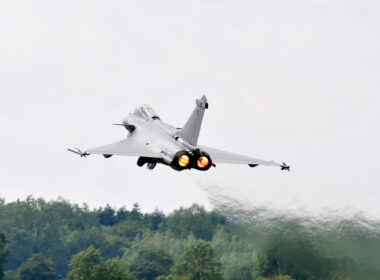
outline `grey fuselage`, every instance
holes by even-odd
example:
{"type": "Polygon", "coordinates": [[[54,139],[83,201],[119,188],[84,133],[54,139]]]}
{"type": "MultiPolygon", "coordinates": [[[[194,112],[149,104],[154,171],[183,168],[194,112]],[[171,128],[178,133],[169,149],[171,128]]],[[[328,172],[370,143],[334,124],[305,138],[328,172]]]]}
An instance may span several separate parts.
{"type": "Polygon", "coordinates": [[[215,167],[215,163],[246,164],[252,167],[260,165],[273,166],[278,166],[287,171],[290,167],[284,163],[281,164],[273,161],[262,160],[244,155],[232,153],[210,147],[199,145],[198,140],[199,135],[205,110],[208,109],[208,103],[206,97],[202,95],[202,98],[196,100],[196,106],[189,118],[182,128],[177,128],[162,121],[150,106],[146,104],[137,107],[133,113],[128,115],[119,125],[123,126],[128,132],[127,138],[117,142],[85,150],[84,152],[78,149],[68,149],[69,151],[77,154],[83,157],[93,154],[101,154],[105,157],[108,158],[114,155],[125,156],[138,156],[137,166],[142,166],[146,164],[148,169],[153,169],[157,163],[168,165],[174,169],[179,171],[193,168],[202,171],[206,171],[211,167],[215,167]]]}
{"type": "Polygon", "coordinates": [[[179,153],[185,152],[189,154],[193,154],[197,152],[197,148],[187,143],[181,139],[179,137],[180,128],[177,128],[164,122],[158,117],[145,116],[143,117],[135,113],[127,116],[122,122],[123,125],[131,125],[135,126],[135,130],[127,136],[130,139],[148,146],[151,150],[160,154],[163,158],[148,158],[140,157],[138,164],[142,165],[145,163],[161,163],[169,165],[175,169],[179,169],[172,165],[179,153]]]}

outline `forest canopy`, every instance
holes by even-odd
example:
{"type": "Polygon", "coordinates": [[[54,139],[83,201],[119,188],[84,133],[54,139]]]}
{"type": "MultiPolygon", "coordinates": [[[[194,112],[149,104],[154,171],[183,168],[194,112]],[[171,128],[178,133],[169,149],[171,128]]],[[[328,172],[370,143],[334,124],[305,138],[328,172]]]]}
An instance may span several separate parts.
{"type": "MultiPolygon", "coordinates": [[[[117,208],[107,205],[101,208],[91,209],[85,204],[80,206],[63,199],[48,201],[41,198],[29,197],[23,200],[7,203],[1,198],[0,203],[0,279],[16,280],[33,279],[90,279],[143,279],[147,280],[206,279],[230,279],[235,280],[256,279],[372,279],[379,276],[380,272],[375,268],[361,264],[361,270],[355,270],[355,263],[349,258],[339,258],[324,254],[313,240],[304,235],[282,233],[268,237],[266,243],[258,242],[256,236],[266,234],[259,228],[255,230],[247,229],[214,210],[208,211],[196,204],[188,208],[180,208],[167,215],[159,210],[149,213],[143,213],[136,202],[129,210],[125,207],[117,208]],[[36,278],[27,278],[31,275],[37,275],[36,278]]],[[[380,246],[377,239],[372,241],[374,246],[380,246]]]]}

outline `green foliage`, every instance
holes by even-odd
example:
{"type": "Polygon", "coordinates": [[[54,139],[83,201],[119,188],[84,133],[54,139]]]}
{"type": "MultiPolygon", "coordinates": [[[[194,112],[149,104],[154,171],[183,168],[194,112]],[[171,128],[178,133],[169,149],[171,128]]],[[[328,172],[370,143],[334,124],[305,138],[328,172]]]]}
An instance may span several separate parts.
{"type": "Polygon", "coordinates": [[[107,204],[107,205],[104,209],[100,211],[99,216],[99,220],[100,224],[107,226],[111,226],[115,224],[117,219],[115,210],[112,208],[107,204]]]}
{"type": "Polygon", "coordinates": [[[105,277],[100,279],[111,280],[134,280],[135,278],[131,275],[130,274],[125,264],[116,259],[109,259],[104,262],[104,275],[105,277]]]}
{"type": "Polygon", "coordinates": [[[45,256],[49,256],[53,262],[57,264],[57,271],[62,275],[67,269],[67,265],[71,256],[66,246],[63,246],[68,233],[75,229],[82,230],[90,226],[98,225],[97,215],[95,212],[91,212],[86,205],[80,207],[77,205],[73,205],[66,201],[62,200],[47,202],[43,199],[36,199],[29,197],[24,201],[18,201],[6,204],[0,204],[0,226],[7,234],[11,242],[9,246],[11,253],[5,268],[8,270],[15,270],[30,257],[33,253],[41,253],[45,256]]]}
{"type": "Polygon", "coordinates": [[[288,275],[298,280],[306,279],[311,280],[319,279],[346,280],[348,274],[354,279],[380,279],[379,259],[380,245],[380,233],[366,228],[379,228],[380,224],[375,223],[369,227],[357,227],[358,222],[343,221],[340,228],[344,232],[331,230],[318,235],[306,232],[297,221],[270,220],[277,228],[273,230],[267,230],[258,221],[249,231],[240,226],[230,223],[222,216],[214,211],[208,211],[197,205],[177,210],[167,216],[158,210],[151,213],[142,214],[138,204],[134,204],[131,209],[106,207],[90,210],[87,205],[78,206],[61,199],[50,201],[29,197],[25,200],[7,203],[0,198],[0,227],[11,243],[0,232],[0,275],[3,264],[6,271],[5,280],[18,280],[16,270],[34,254],[42,254],[55,262],[58,275],[68,275],[66,280],[73,280],[74,275],[70,270],[69,264],[72,257],[92,246],[99,258],[99,266],[92,264],[99,277],[104,277],[105,271],[113,271],[117,275],[123,275],[128,266],[141,278],[149,278],[164,273],[157,278],[166,280],[190,279],[194,276],[191,272],[185,273],[185,253],[199,240],[210,241],[215,253],[214,260],[223,266],[223,276],[228,280],[274,279],[288,275]],[[172,260],[175,265],[170,275],[166,275],[169,267],[168,259],[172,260]],[[278,228],[287,230],[279,233],[278,228]],[[153,253],[162,249],[161,254],[153,253]],[[347,255],[342,255],[343,250],[347,255]]]}
{"type": "Polygon", "coordinates": [[[70,265],[72,268],[72,272],[74,279],[96,279],[97,275],[99,272],[99,267],[103,264],[103,259],[101,256],[100,251],[95,249],[94,247],[90,246],[87,250],[79,252],[79,253],[73,256],[70,265]]]}
{"type": "Polygon", "coordinates": [[[130,270],[138,279],[153,280],[157,277],[163,275],[168,275],[173,264],[173,260],[171,256],[165,251],[161,249],[157,249],[151,248],[153,249],[144,249],[138,252],[138,253],[132,261],[130,265],[130,270]]]}
{"type": "Polygon", "coordinates": [[[122,256],[124,248],[128,247],[131,242],[137,234],[141,234],[149,225],[145,225],[137,203],[132,211],[128,211],[123,208],[116,211],[116,215],[115,226],[127,219],[132,223],[137,223],[132,233],[124,232],[119,232],[119,234],[114,234],[113,229],[108,231],[109,226],[103,228],[100,222],[100,216],[104,210],[89,210],[87,205],[80,206],[61,199],[54,201],[47,202],[42,198],[37,199],[30,197],[23,201],[19,200],[5,205],[4,200],[0,200],[0,226],[8,235],[11,242],[8,247],[11,253],[5,266],[5,270],[15,270],[33,254],[40,253],[50,258],[57,266],[57,270],[58,274],[65,275],[68,271],[68,265],[73,254],[75,254],[91,245],[101,249],[105,256],[109,258],[122,256]],[[134,216],[138,221],[133,221],[134,216]]]}
{"type": "Polygon", "coordinates": [[[324,279],[329,278],[329,274],[336,269],[336,265],[334,261],[320,254],[320,252],[311,244],[305,239],[298,238],[296,239],[284,237],[271,241],[264,250],[262,255],[258,256],[253,273],[253,278],[255,279],[260,276],[267,277],[271,277],[280,274],[290,275],[298,280],[317,279],[324,279]]]}
{"type": "Polygon", "coordinates": [[[76,254],[78,252],[86,249],[91,245],[95,247],[100,249],[105,257],[110,258],[121,256],[123,252],[121,248],[127,244],[116,237],[118,236],[108,235],[106,231],[99,227],[93,227],[84,230],[74,231],[69,234],[66,238],[65,243],[70,255],[76,254]]]}
{"type": "Polygon", "coordinates": [[[58,274],[56,273],[55,264],[49,259],[40,254],[33,254],[18,270],[18,280],[33,280],[37,279],[42,280],[54,280],[58,278],[58,274]]]}
{"type": "Polygon", "coordinates": [[[126,238],[129,241],[133,241],[133,239],[139,235],[143,234],[147,229],[147,227],[140,221],[130,220],[126,220],[116,225],[112,228],[115,235],[126,238]]]}
{"type": "Polygon", "coordinates": [[[128,270],[124,264],[119,261],[115,259],[108,259],[106,262],[102,257],[100,251],[91,246],[86,250],[80,252],[74,256],[72,258],[70,265],[73,269],[72,270],[72,276],[74,280],[133,280],[134,278],[129,274],[128,270]]]}
{"type": "Polygon", "coordinates": [[[295,279],[290,276],[286,275],[278,275],[270,278],[266,278],[262,277],[257,278],[257,280],[293,280],[295,279]]]}
{"type": "Polygon", "coordinates": [[[252,280],[252,270],[254,266],[254,260],[256,256],[256,251],[252,243],[239,237],[233,233],[230,229],[224,227],[217,231],[214,236],[212,241],[212,245],[215,249],[216,254],[220,256],[220,260],[223,264],[224,268],[224,274],[226,279],[235,280],[252,280]]]}
{"type": "Polygon", "coordinates": [[[223,279],[222,266],[220,262],[217,259],[214,253],[214,250],[210,243],[205,241],[199,240],[189,247],[186,250],[183,256],[179,260],[179,262],[175,265],[173,269],[172,276],[175,279],[180,279],[199,280],[203,279],[212,280],[216,280],[223,279]]]}
{"type": "Polygon", "coordinates": [[[4,280],[18,280],[18,276],[17,272],[10,271],[6,271],[4,275],[4,280]]]}
{"type": "Polygon", "coordinates": [[[180,209],[173,212],[167,219],[166,228],[175,234],[180,237],[185,237],[189,235],[189,233],[193,234],[195,238],[210,241],[217,230],[219,225],[223,225],[226,223],[226,219],[215,212],[208,212],[202,207],[198,205],[194,205],[187,209],[180,208],[180,209]]]}
{"type": "Polygon", "coordinates": [[[174,261],[177,261],[182,254],[184,253],[185,249],[195,242],[197,240],[191,235],[185,239],[179,238],[172,233],[168,231],[164,232],[152,232],[148,231],[143,234],[136,237],[131,244],[131,246],[124,251],[123,260],[127,262],[127,263],[131,263],[133,260],[141,250],[149,250],[153,248],[159,248],[165,251],[173,257],[174,261]]]}
{"type": "Polygon", "coordinates": [[[265,255],[259,255],[256,257],[255,264],[252,274],[252,278],[255,279],[253,280],[262,278],[265,279],[264,277],[271,276],[275,274],[276,274],[276,268],[270,266],[269,263],[268,257],[265,255]]]}
{"type": "Polygon", "coordinates": [[[154,231],[158,230],[160,225],[166,220],[164,213],[156,209],[153,213],[149,215],[145,215],[145,217],[144,217],[147,222],[149,229],[154,231]]]}
{"type": "Polygon", "coordinates": [[[3,279],[4,275],[3,265],[7,260],[7,259],[9,252],[6,248],[8,241],[4,233],[0,231],[0,280],[3,279]]]}
{"type": "Polygon", "coordinates": [[[292,280],[294,279],[290,276],[286,275],[281,275],[277,276],[273,279],[276,280],[292,280]]]}

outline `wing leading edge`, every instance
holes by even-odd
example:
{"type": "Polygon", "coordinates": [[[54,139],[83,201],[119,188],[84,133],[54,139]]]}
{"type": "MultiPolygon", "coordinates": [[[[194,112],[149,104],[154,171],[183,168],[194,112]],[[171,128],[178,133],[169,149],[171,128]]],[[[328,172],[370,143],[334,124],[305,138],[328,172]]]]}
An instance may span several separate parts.
{"type": "Polygon", "coordinates": [[[242,164],[247,164],[253,167],[257,165],[273,166],[277,166],[282,167],[287,166],[286,164],[282,164],[272,161],[268,161],[254,158],[243,155],[232,153],[225,151],[209,147],[203,146],[198,146],[200,149],[208,153],[210,156],[213,162],[218,163],[242,164]]]}
{"type": "Polygon", "coordinates": [[[115,155],[126,156],[151,157],[160,158],[163,156],[158,152],[156,151],[149,146],[133,140],[129,138],[115,143],[89,149],[84,152],[87,154],[92,154],[115,155]]]}

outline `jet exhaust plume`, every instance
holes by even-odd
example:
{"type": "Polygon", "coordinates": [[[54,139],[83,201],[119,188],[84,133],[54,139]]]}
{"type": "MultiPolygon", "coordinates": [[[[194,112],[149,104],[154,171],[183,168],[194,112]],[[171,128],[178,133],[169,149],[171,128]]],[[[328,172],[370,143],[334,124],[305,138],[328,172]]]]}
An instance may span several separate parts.
{"type": "MultiPolygon", "coordinates": [[[[236,193],[230,192],[225,188],[217,185],[200,183],[214,209],[226,217],[230,222],[246,229],[246,238],[250,239],[258,249],[259,254],[268,256],[272,261],[276,261],[281,269],[286,272],[289,267],[301,267],[298,272],[301,280],[308,273],[315,276],[334,275],[342,275],[351,279],[380,279],[380,219],[371,217],[367,212],[347,207],[341,207],[333,209],[321,209],[316,212],[312,212],[305,208],[290,207],[276,208],[274,204],[270,202],[254,203],[236,193]]],[[[333,278],[337,279],[347,279],[345,278],[333,278]]]]}

